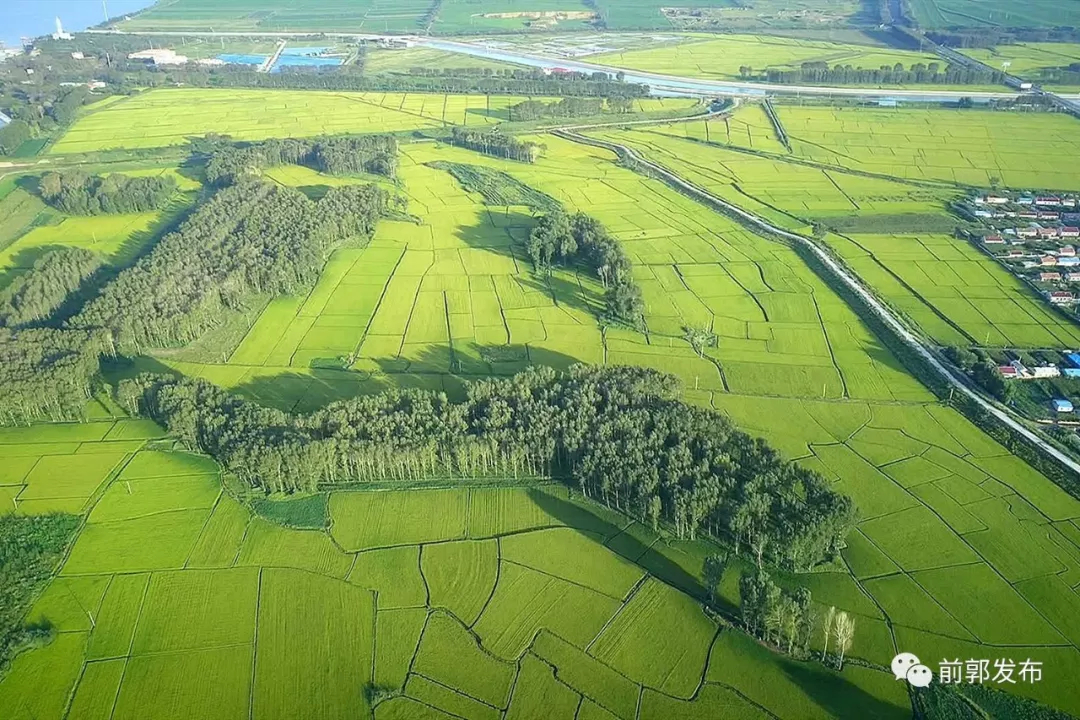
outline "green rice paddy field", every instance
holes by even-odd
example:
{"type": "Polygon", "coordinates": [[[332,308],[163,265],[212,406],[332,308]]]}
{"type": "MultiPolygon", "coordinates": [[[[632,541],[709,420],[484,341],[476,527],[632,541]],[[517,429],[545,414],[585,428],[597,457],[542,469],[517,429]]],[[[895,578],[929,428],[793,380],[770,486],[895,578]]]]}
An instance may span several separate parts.
{"type": "MultiPolygon", "coordinates": [[[[1037,79],[1040,71],[1045,69],[1067,67],[1080,61],[1080,43],[1033,43],[1001,45],[994,48],[972,48],[963,50],[963,53],[992,67],[1002,67],[1004,63],[1008,63],[1008,72],[1026,78],[1037,79]]],[[[1077,86],[1045,84],[1046,88],[1069,91],[1077,91],[1077,86]]]]}
{"type": "MultiPolygon", "coordinates": [[[[50,149],[50,153],[77,153],[116,148],[144,148],[184,144],[191,138],[213,132],[230,135],[238,140],[259,140],[271,137],[306,137],[326,134],[401,132],[452,125],[490,125],[508,120],[507,108],[527,98],[509,96],[367,93],[243,89],[227,91],[182,88],[150,91],[86,114],[50,149]]],[[[682,109],[692,107],[697,101],[684,99],[644,99],[637,102],[638,111],[682,109]]]]}
{"type": "Polygon", "coordinates": [[[916,63],[942,62],[931,54],[877,47],[760,35],[728,35],[715,39],[699,39],[689,42],[642,50],[633,50],[594,56],[599,62],[628,69],[683,76],[730,80],[740,79],[739,67],[748,66],[759,72],[769,68],[788,70],[797,69],[804,62],[825,62],[831,67],[837,65],[850,65],[857,68],[877,69],[884,65],[891,67],[898,63],[908,67],[916,63]]]}
{"type": "Polygon", "coordinates": [[[1080,12],[1071,5],[1053,0],[1032,0],[1021,5],[1001,0],[914,0],[911,4],[911,9],[919,25],[924,28],[969,27],[992,26],[1028,28],[1033,27],[1045,27],[1075,26],[1080,19],[1080,12]]]}
{"type": "Polygon", "coordinates": [[[276,31],[346,32],[351,31],[379,32],[388,31],[413,32],[423,28],[422,20],[431,5],[427,0],[408,0],[393,2],[385,0],[235,0],[225,4],[211,0],[178,0],[174,2],[160,3],[118,24],[125,31],[149,30],[164,31],[276,31]]]}
{"type": "MultiPolygon", "coordinates": [[[[309,500],[253,510],[222,489],[216,467],[204,458],[168,450],[154,426],[95,411],[96,422],[0,430],[0,506],[9,512],[80,511],[87,519],[61,569],[30,612],[58,625],[54,643],[19,656],[0,684],[0,716],[7,718],[333,718],[367,716],[371,685],[402,692],[375,705],[374,718],[717,718],[911,717],[908,695],[884,668],[899,647],[929,660],[1008,657],[1044,661],[1043,682],[1010,690],[1080,713],[1080,628],[1080,504],[932,396],[796,254],[617,164],[605,151],[541,135],[547,151],[534,165],[517,164],[434,144],[403,145],[399,183],[418,222],[382,221],[368,246],[338,250],[309,294],[273,300],[219,363],[156,360],[280,407],[303,410],[393,385],[443,388],[454,395],[467,377],[512,373],[532,362],[564,366],[575,361],[652,366],[680,376],[688,400],[725,412],[737,425],[833,480],[861,509],[841,563],[783,580],[810,588],[819,610],[834,605],[855,615],[854,663],[839,673],[777,656],[735,631],[722,629],[701,610],[704,559],[714,547],[666,538],[552,485],[332,492],[315,520],[309,500]],[[429,163],[440,160],[491,167],[599,219],[624,242],[646,300],[646,333],[598,325],[600,289],[590,278],[564,269],[547,278],[534,275],[518,243],[536,220],[530,207],[492,206],[429,163]],[[699,357],[682,338],[684,326],[710,326],[719,343],[699,357]]],[[[896,274],[917,266],[937,288],[954,262],[978,263],[936,236],[857,236],[834,245],[853,265],[862,257],[896,274]]],[[[843,173],[806,168],[812,208],[839,213],[842,194],[891,212],[909,202],[928,211],[932,198],[892,196],[913,186],[895,182],[864,193],[843,173]],[[825,196],[829,177],[846,192],[825,196]]],[[[733,156],[726,172],[770,196],[780,216],[807,224],[783,168],[739,164],[733,156]]],[[[268,171],[278,183],[324,185],[319,174],[287,167],[268,171]]],[[[721,583],[721,598],[734,611],[742,562],[732,562],[721,583]]],[[[709,180],[689,163],[679,169],[694,182],[733,186],[716,176],[709,180]]],[[[648,133],[643,143],[691,143],[673,133],[648,133]]],[[[1034,322],[1020,333],[1073,331],[1034,322]]],[[[1012,325],[987,316],[986,322],[1007,335],[1012,325]]]]}
{"type": "Polygon", "coordinates": [[[738,146],[747,136],[739,124],[746,127],[755,146],[766,145],[762,117],[740,111],[730,123],[710,122],[709,144],[704,145],[703,122],[594,133],[599,137],[627,145],[716,195],[792,229],[807,232],[809,222],[855,217],[865,220],[860,233],[826,234],[826,241],[863,280],[939,344],[1072,348],[1080,344],[1080,327],[1052,309],[1028,287],[966,241],[940,233],[884,233],[872,230],[874,220],[896,215],[940,216],[955,191],[904,183],[793,163],[784,157],[758,157],[715,146],[731,137],[738,146]]]}
{"type": "Polygon", "coordinates": [[[1080,142],[1073,118],[1066,115],[1037,113],[1022,115],[989,111],[842,108],[781,106],[777,112],[789,135],[795,156],[842,167],[914,179],[943,181],[988,188],[996,177],[1006,187],[1080,190],[1080,178],[1070,160],[1080,142]]]}

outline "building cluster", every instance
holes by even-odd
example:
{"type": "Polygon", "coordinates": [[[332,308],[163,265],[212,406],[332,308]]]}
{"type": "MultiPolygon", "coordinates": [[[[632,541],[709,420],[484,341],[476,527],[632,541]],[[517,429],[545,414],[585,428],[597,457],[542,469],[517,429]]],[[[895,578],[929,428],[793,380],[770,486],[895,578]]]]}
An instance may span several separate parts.
{"type": "Polygon", "coordinates": [[[157,49],[148,49],[129,54],[127,59],[146,62],[148,64],[157,66],[172,65],[185,65],[188,61],[188,56],[180,55],[173,50],[166,48],[159,48],[157,49]]]}
{"type": "MultiPolygon", "coordinates": [[[[1080,379],[1080,352],[1074,352],[1063,353],[1063,362],[1060,366],[1054,363],[1044,361],[1040,364],[1025,364],[1021,359],[1014,359],[998,367],[1000,373],[1004,379],[1018,381],[1062,378],[1073,379],[1080,379]]],[[[1056,414],[1074,412],[1074,405],[1070,400],[1060,397],[1052,397],[1050,406],[1056,414]]]]}
{"type": "Polygon", "coordinates": [[[1062,306],[1080,303],[1080,298],[1073,288],[1080,289],[1080,257],[1076,248],[1080,241],[1080,199],[1074,196],[989,194],[969,197],[961,205],[961,210],[971,218],[982,223],[988,229],[974,236],[986,251],[1000,261],[1017,276],[1033,283],[1051,304],[1062,306]]]}

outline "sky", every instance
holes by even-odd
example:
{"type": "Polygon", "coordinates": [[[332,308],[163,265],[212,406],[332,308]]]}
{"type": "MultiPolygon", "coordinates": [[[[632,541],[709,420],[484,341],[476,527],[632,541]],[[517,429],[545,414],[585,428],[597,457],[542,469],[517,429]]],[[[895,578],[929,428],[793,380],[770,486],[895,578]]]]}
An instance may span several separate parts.
{"type": "MultiPolygon", "coordinates": [[[[0,0],[0,40],[9,46],[18,46],[20,36],[38,36],[54,32],[55,17],[59,16],[66,31],[79,31],[104,20],[102,0],[0,0]]],[[[114,17],[152,5],[154,0],[106,0],[109,14],[114,17]]]]}

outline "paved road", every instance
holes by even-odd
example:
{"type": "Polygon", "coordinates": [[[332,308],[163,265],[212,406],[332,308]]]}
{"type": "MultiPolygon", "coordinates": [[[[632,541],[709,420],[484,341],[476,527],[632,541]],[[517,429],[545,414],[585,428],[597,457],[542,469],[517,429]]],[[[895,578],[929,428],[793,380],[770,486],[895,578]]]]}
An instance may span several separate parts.
{"type": "Polygon", "coordinates": [[[954,388],[970,398],[999,421],[1022,436],[1045,453],[1080,475],[1080,464],[1048,443],[1015,419],[1012,415],[975,392],[938,359],[923,342],[907,329],[899,319],[852,275],[817,244],[807,237],[778,228],[759,217],[727,202],[690,183],[663,167],[642,157],[633,150],[620,144],[584,137],[572,131],[562,130],[555,133],[573,140],[602,146],[617,153],[621,152],[694,195],[700,196],[738,216],[747,222],[769,232],[799,243],[812,252],[854,292],[907,344],[924,359],[954,388]]]}
{"type": "Polygon", "coordinates": [[[452,41],[433,38],[421,37],[414,39],[417,45],[481,58],[519,64],[545,69],[561,68],[579,72],[604,72],[610,74],[622,72],[626,81],[647,84],[655,90],[703,96],[730,95],[754,96],[781,95],[834,96],[853,98],[905,100],[911,102],[954,102],[964,97],[982,100],[1015,98],[1017,93],[1005,90],[998,92],[984,92],[956,90],[922,90],[881,88],[804,86],[732,81],[717,81],[630,70],[577,60],[539,55],[503,47],[493,48],[480,43],[452,41]]]}

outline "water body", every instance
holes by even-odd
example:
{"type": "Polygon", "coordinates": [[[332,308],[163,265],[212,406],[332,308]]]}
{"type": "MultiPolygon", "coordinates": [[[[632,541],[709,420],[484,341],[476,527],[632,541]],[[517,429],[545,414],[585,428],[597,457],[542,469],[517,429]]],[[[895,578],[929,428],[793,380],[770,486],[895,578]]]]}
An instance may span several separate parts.
{"type": "MultiPolygon", "coordinates": [[[[34,37],[49,34],[55,31],[55,17],[60,18],[66,31],[77,32],[104,21],[104,12],[101,0],[0,0],[0,40],[10,47],[18,47],[21,36],[34,37]]],[[[113,18],[148,7],[153,4],[154,0],[106,0],[109,14],[113,18]]]]}
{"type": "MultiPolygon", "coordinates": [[[[316,57],[317,54],[327,49],[322,47],[302,47],[292,48],[286,47],[271,69],[272,73],[281,71],[283,66],[335,66],[343,64],[343,59],[339,57],[316,57]]],[[[217,58],[231,64],[241,64],[258,66],[263,64],[269,57],[268,55],[244,54],[231,54],[227,53],[218,55],[217,58]]]]}

